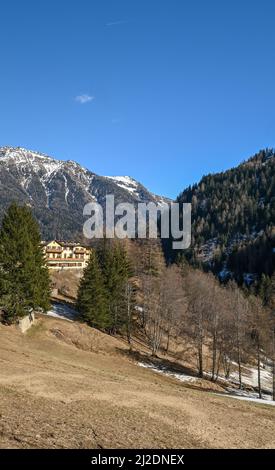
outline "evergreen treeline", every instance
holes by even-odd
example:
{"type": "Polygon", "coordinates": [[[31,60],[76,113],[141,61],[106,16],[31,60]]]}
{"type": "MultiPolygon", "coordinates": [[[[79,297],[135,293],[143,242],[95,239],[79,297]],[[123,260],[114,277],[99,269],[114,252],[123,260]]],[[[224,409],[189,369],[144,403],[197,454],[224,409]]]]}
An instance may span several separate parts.
{"type": "Polygon", "coordinates": [[[242,282],[242,273],[252,273],[256,274],[258,279],[264,274],[271,277],[274,270],[275,262],[275,249],[274,251],[275,238],[272,234],[272,230],[266,232],[268,233],[264,233],[255,240],[245,241],[233,247],[232,251],[228,254],[227,266],[230,271],[234,273],[234,276],[238,283],[242,282]]]}
{"type": "MultiPolygon", "coordinates": [[[[192,203],[192,242],[191,249],[183,253],[193,265],[207,265],[213,272],[217,273],[225,267],[233,272],[233,277],[240,283],[244,282],[243,273],[254,273],[259,277],[263,274],[271,276],[274,271],[274,261],[275,231],[274,227],[275,215],[275,154],[273,149],[267,149],[260,152],[250,159],[237,167],[221,173],[204,176],[200,182],[188,188],[178,196],[177,201],[192,203]]],[[[168,246],[168,256],[175,259],[175,254],[168,246]]]]}
{"type": "Polygon", "coordinates": [[[20,317],[25,315],[32,309],[40,308],[46,311],[49,307],[50,289],[50,280],[48,270],[46,266],[41,246],[40,231],[37,223],[34,219],[30,210],[25,206],[19,206],[13,202],[7,211],[3,219],[0,234],[0,307],[2,310],[5,321],[11,323],[15,321],[20,317]]]}
{"type": "Polygon", "coordinates": [[[126,250],[121,243],[117,242],[112,243],[108,240],[104,239],[98,247],[92,251],[90,259],[80,283],[77,301],[77,308],[80,312],[81,318],[91,326],[104,329],[113,334],[123,330],[127,331],[128,342],[131,343],[131,332],[132,316],[134,308],[135,288],[135,281],[133,277],[133,273],[126,250]]]}

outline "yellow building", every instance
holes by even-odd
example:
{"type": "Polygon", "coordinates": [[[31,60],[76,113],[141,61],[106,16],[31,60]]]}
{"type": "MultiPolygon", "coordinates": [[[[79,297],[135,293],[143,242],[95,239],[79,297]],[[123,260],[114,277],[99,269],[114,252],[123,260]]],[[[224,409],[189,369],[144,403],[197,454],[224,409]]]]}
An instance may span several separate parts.
{"type": "Polygon", "coordinates": [[[83,246],[78,243],[68,242],[54,240],[49,242],[43,242],[43,250],[46,258],[47,264],[50,269],[81,269],[85,268],[87,264],[90,257],[90,248],[83,246]]]}

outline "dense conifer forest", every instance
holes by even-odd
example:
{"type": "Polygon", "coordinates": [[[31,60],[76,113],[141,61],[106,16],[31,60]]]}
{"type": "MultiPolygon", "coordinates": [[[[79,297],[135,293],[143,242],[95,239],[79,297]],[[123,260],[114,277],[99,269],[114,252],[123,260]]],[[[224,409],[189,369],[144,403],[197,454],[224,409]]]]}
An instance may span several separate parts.
{"type": "MultiPolygon", "coordinates": [[[[206,270],[210,270],[219,276],[222,281],[233,278],[240,284],[248,285],[259,281],[263,274],[270,277],[274,271],[275,261],[275,229],[274,225],[275,217],[275,154],[273,149],[267,149],[261,151],[257,154],[237,167],[224,172],[204,176],[199,183],[189,187],[178,196],[177,201],[192,203],[192,244],[190,250],[184,252],[184,256],[194,265],[201,266],[206,270]]],[[[168,249],[168,258],[175,259],[177,254],[168,249]]]]}

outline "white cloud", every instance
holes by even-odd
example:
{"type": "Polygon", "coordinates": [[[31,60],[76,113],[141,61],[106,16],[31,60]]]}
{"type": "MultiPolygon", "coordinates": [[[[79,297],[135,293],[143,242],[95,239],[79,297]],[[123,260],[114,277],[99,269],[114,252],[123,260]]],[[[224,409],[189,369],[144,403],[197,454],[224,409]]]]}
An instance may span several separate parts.
{"type": "Polygon", "coordinates": [[[85,104],[89,102],[94,100],[94,96],[91,96],[87,94],[81,94],[83,95],[79,95],[75,97],[75,101],[81,104],[85,104]]]}
{"type": "Polygon", "coordinates": [[[112,21],[105,24],[106,27],[109,27],[119,25],[125,24],[128,22],[124,20],[119,20],[117,21],[112,21]]]}

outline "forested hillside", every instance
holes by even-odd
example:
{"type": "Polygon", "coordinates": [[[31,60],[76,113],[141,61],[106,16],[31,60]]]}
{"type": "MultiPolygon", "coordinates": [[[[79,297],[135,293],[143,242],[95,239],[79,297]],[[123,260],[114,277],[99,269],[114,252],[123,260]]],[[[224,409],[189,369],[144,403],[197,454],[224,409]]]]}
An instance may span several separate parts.
{"type": "MultiPolygon", "coordinates": [[[[192,247],[185,254],[192,264],[200,264],[206,269],[210,269],[224,279],[233,277],[240,283],[245,282],[249,284],[263,274],[270,276],[274,270],[275,202],[275,154],[273,149],[265,149],[237,167],[221,173],[204,176],[199,183],[189,187],[178,196],[177,200],[181,202],[192,202],[192,247]]],[[[172,258],[176,256],[173,252],[172,258]]]]}

